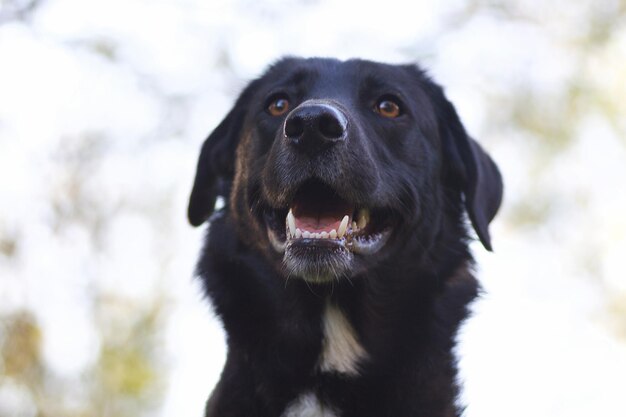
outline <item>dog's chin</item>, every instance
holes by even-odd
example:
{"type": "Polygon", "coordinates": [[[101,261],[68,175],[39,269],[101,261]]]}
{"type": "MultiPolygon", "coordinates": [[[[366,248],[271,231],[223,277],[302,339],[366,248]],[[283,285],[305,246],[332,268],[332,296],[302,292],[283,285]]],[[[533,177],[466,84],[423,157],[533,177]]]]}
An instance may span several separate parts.
{"type": "Polygon", "coordinates": [[[340,244],[326,240],[316,239],[303,239],[290,241],[286,245],[283,260],[285,271],[288,276],[294,276],[299,277],[311,283],[324,283],[343,278],[342,277],[349,276],[353,270],[354,256],[347,248],[340,244]]]}

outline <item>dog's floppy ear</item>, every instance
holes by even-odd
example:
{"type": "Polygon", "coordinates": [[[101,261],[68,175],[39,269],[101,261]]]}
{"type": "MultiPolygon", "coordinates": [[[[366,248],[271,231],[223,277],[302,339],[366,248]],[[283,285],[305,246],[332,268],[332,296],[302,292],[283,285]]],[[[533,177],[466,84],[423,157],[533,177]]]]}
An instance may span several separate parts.
{"type": "Polygon", "coordinates": [[[434,104],[443,151],[446,165],[444,175],[450,184],[461,189],[464,195],[465,206],[473,227],[486,250],[492,251],[492,247],[488,228],[489,224],[496,214],[501,204],[503,193],[502,177],[495,163],[476,141],[468,136],[461,122],[453,105],[445,96],[440,86],[428,81],[427,90],[434,104]]]}
{"type": "Polygon", "coordinates": [[[199,226],[213,213],[217,197],[221,196],[228,200],[235,170],[235,154],[245,117],[250,96],[256,83],[253,82],[241,93],[234,106],[227,115],[208,137],[202,146],[197,166],[195,179],[188,206],[188,220],[194,226],[199,226]]]}

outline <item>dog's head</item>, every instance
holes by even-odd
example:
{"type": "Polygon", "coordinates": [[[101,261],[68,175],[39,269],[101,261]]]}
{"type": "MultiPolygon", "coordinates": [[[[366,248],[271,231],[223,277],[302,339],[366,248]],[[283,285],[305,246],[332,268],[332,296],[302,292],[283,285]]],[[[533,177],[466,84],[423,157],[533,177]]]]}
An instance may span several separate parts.
{"type": "Polygon", "coordinates": [[[487,249],[491,249],[488,225],[498,210],[502,196],[502,182],[497,167],[477,143],[468,136],[453,107],[440,88],[414,65],[396,66],[360,60],[304,59],[286,58],[271,66],[264,75],[250,83],[240,96],[231,111],[203,144],[188,212],[192,225],[202,224],[215,209],[216,197],[221,196],[230,202],[226,208],[234,221],[240,239],[262,251],[272,263],[282,264],[286,275],[298,276],[312,282],[324,282],[338,277],[355,275],[410,249],[417,253],[425,251],[440,234],[445,222],[462,222],[461,215],[454,207],[463,205],[480,240],[487,249]]]}

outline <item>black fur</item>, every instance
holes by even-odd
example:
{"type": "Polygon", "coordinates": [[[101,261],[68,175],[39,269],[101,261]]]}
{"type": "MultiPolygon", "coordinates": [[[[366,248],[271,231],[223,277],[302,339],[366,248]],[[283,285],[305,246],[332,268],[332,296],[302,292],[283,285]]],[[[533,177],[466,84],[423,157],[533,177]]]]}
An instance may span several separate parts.
{"type": "MultiPolygon", "coordinates": [[[[472,275],[465,212],[483,245],[491,251],[488,225],[497,212],[502,196],[502,181],[496,165],[474,140],[468,137],[454,108],[441,89],[416,66],[395,66],[360,60],[304,59],[286,58],[273,65],[263,76],[248,85],[228,115],[203,144],[189,207],[189,221],[197,226],[210,217],[210,226],[197,271],[227,332],[228,356],[221,380],[207,403],[206,417],[279,417],[292,400],[308,390],[342,417],[459,416],[455,360],[452,352],[459,323],[467,316],[467,306],[478,294],[478,284],[472,275]],[[298,188],[313,178],[333,188],[337,194],[357,205],[379,208],[387,215],[394,231],[382,250],[370,256],[343,254],[348,270],[342,269],[335,280],[318,283],[288,275],[281,256],[269,245],[265,215],[269,212],[285,213],[298,188]],[[283,126],[285,116],[269,116],[266,105],[277,92],[289,98],[292,108],[311,99],[326,100],[348,117],[346,139],[315,155],[299,153],[285,141],[283,126]],[[341,309],[350,322],[369,358],[359,364],[359,376],[320,372],[318,365],[323,339],[321,317],[328,300],[341,309]],[[387,120],[372,109],[380,98],[390,96],[401,102],[402,116],[387,120]],[[229,204],[214,214],[216,196],[223,196],[229,204]]],[[[319,267],[339,256],[320,250],[319,267]]],[[[311,259],[294,251],[307,263],[311,259]]]]}

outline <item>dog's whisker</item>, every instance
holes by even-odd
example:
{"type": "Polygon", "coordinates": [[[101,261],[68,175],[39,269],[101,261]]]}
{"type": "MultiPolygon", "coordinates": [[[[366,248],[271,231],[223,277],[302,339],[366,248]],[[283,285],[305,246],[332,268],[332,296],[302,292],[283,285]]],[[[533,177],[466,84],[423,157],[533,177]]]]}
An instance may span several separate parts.
{"type": "MultiPolygon", "coordinates": [[[[354,284],[351,278],[347,275],[346,274],[345,278],[352,287],[354,287],[354,284]]],[[[339,282],[339,279],[338,280],[339,282]]]]}

